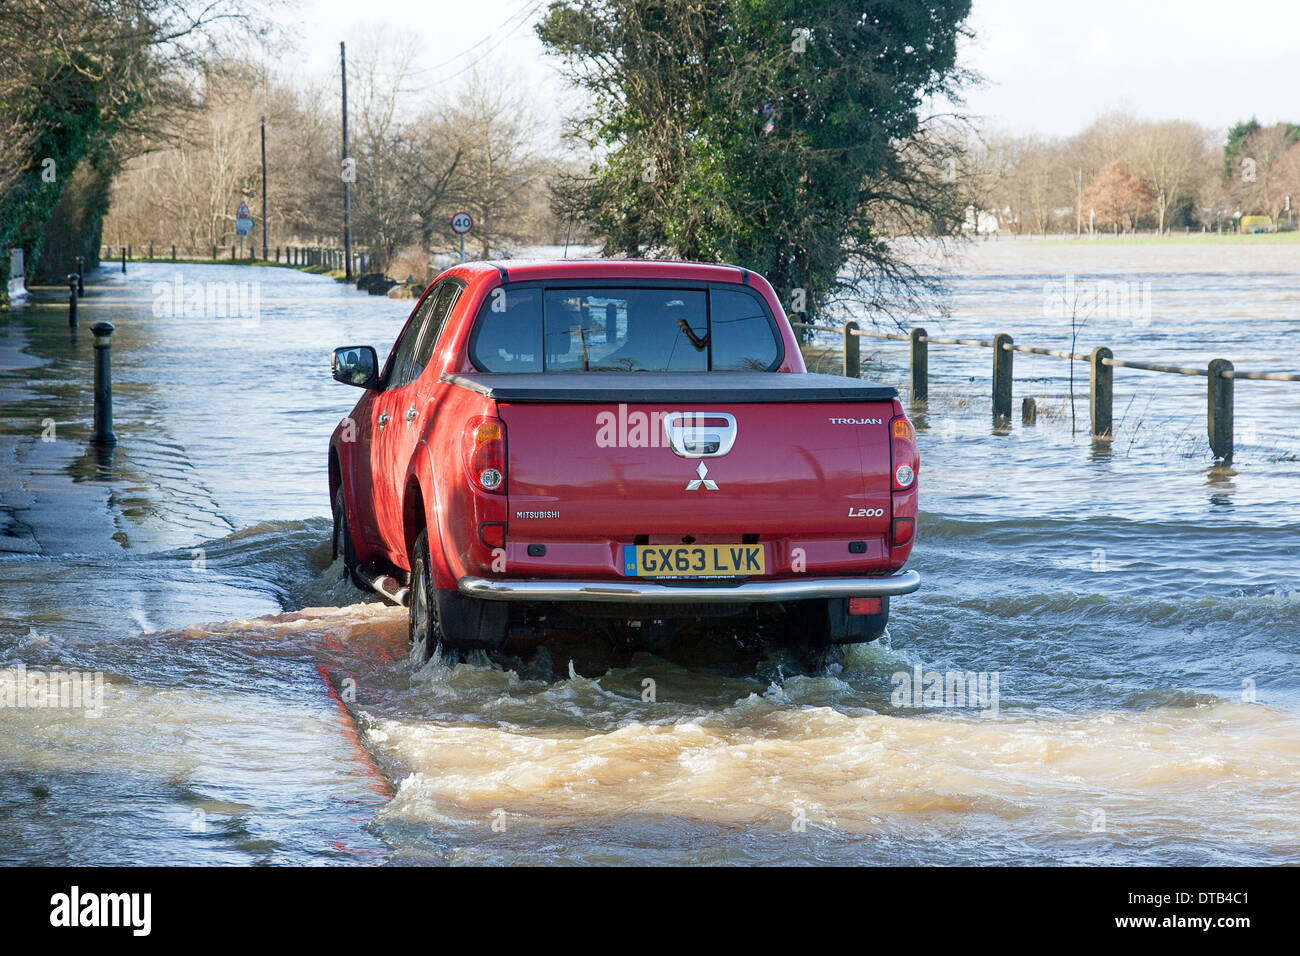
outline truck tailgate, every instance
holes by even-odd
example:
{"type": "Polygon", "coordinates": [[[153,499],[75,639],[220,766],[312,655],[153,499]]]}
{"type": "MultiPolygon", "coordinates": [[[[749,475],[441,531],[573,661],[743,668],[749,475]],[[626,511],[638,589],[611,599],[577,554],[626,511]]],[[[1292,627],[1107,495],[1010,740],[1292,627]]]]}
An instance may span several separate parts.
{"type": "Polygon", "coordinates": [[[892,388],[834,376],[775,373],[703,373],[691,375],[588,373],[567,375],[481,375],[448,377],[496,399],[506,433],[510,536],[538,541],[664,535],[722,536],[739,541],[742,535],[886,535],[890,522],[890,445],[888,433],[895,392],[892,388]],[[716,434],[731,440],[730,450],[689,440],[716,434]]]}

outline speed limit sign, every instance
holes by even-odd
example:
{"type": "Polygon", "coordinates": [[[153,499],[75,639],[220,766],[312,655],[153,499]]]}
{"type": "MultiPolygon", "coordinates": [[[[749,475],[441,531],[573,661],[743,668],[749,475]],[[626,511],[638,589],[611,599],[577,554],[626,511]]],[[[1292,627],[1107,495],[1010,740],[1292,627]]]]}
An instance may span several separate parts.
{"type": "Polygon", "coordinates": [[[463,235],[471,231],[473,224],[472,216],[466,212],[458,212],[451,218],[451,227],[455,233],[463,235]]]}

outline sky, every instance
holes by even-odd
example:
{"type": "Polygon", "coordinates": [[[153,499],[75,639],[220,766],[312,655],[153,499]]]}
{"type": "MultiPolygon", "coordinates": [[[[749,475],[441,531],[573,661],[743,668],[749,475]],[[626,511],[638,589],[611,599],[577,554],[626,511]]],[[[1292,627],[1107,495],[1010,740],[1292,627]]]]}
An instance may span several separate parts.
{"type": "MultiPolygon", "coordinates": [[[[967,110],[989,127],[1008,132],[1069,136],[1107,112],[1122,108],[1145,119],[1186,119],[1221,130],[1253,115],[1266,124],[1284,119],[1300,122],[1300,0],[1091,0],[1082,4],[1059,0],[974,0],[969,26],[976,35],[962,45],[959,64],[984,76],[985,84],[967,93],[967,110]]],[[[530,91],[540,113],[558,130],[567,94],[556,63],[546,56],[531,27],[545,11],[545,0],[439,0],[417,3],[407,0],[316,0],[279,16],[301,46],[295,72],[337,76],[338,40],[358,42],[366,29],[380,23],[416,38],[421,48],[419,89],[434,94],[455,84],[458,73],[475,64],[491,72],[513,73],[530,91]]]]}
{"type": "Polygon", "coordinates": [[[969,25],[976,35],[960,52],[965,65],[984,74],[989,84],[967,95],[968,108],[992,126],[1012,132],[1070,136],[1109,110],[1124,109],[1144,119],[1184,119],[1222,130],[1253,115],[1266,124],[1283,120],[1300,122],[1300,0],[1090,0],[1086,3],[1066,3],[1059,0],[974,0],[969,25]]]}

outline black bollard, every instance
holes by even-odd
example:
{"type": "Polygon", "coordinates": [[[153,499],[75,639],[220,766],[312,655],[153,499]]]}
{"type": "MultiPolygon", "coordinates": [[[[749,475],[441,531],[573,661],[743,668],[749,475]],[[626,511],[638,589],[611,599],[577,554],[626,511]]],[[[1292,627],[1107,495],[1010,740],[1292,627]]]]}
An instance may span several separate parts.
{"type": "Polygon", "coordinates": [[[77,266],[77,293],[78,297],[84,296],[84,285],[83,281],[84,267],[84,257],[79,256],[76,258],[77,266]]]}
{"type": "Polygon", "coordinates": [[[95,358],[94,381],[94,423],[92,443],[102,445],[114,445],[117,441],[113,429],[113,423],[110,348],[110,338],[115,328],[110,322],[97,322],[91,328],[94,338],[93,342],[95,358]]]}
{"type": "Polygon", "coordinates": [[[77,312],[77,282],[78,278],[76,274],[68,274],[67,278],[69,286],[69,307],[68,316],[69,326],[74,328],[78,325],[77,312]]]}
{"type": "Polygon", "coordinates": [[[127,253],[126,246],[121,247],[121,271],[124,275],[127,271],[126,266],[127,253]]]}

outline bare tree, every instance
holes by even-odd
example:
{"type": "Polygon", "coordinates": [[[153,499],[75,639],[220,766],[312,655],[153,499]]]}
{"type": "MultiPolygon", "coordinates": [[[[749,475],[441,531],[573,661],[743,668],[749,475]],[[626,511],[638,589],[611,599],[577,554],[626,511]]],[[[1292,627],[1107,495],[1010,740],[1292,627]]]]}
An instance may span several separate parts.
{"type": "Polygon", "coordinates": [[[225,245],[233,234],[235,211],[241,200],[252,202],[261,192],[260,117],[266,116],[269,146],[268,206],[272,235],[319,232],[325,200],[324,187],[338,166],[327,165],[329,152],[338,136],[314,106],[320,100],[309,91],[299,92],[259,66],[240,61],[222,61],[207,67],[199,78],[195,108],[181,114],[168,136],[155,135],[155,148],[129,162],[113,184],[113,204],[104,229],[109,243],[176,242],[199,246],[225,245]]]}
{"type": "Polygon", "coordinates": [[[462,180],[458,195],[475,220],[473,236],[483,258],[489,258],[494,244],[500,247],[536,233],[534,197],[544,186],[548,166],[543,162],[536,144],[540,126],[534,105],[528,101],[519,78],[494,73],[492,77],[475,71],[447,111],[447,119],[463,149],[462,180]]]}
{"type": "Polygon", "coordinates": [[[1157,232],[1161,234],[1165,233],[1169,208],[1182,198],[1192,182],[1197,168],[1203,157],[1209,137],[1206,130],[1194,123],[1174,121],[1170,122],[1142,124],[1134,129],[1127,153],[1133,170],[1155,189],[1158,218],[1157,232]]]}

